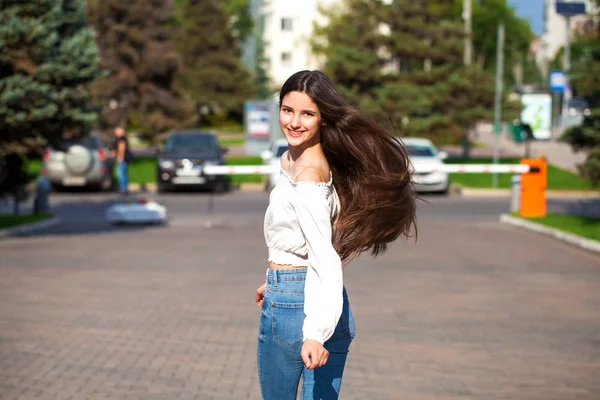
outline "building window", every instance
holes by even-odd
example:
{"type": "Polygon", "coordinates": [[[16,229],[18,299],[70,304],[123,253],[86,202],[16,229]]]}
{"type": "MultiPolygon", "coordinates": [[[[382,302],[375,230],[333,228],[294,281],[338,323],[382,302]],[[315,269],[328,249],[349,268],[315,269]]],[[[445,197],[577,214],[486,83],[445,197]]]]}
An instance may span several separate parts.
{"type": "Polygon", "coordinates": [[[292,19],[290,18],[282,18],[281,21],[281,30],[283,31],[287,31],[291,32],[293,30],[292,23],[292,19]]]}
{"type": "Polygon", "coordinates": [[[289,52],[285,52],[281,53],[281,65],[284,66],[291,66],[292,62],[292,54],[289,52]]]}

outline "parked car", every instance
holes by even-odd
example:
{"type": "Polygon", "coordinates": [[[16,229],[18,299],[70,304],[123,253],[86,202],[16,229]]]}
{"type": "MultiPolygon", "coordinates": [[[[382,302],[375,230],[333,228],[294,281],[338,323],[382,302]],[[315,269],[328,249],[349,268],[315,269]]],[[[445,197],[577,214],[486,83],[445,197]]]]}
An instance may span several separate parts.
{"type": "Polygon", "coordinates": [[[43,154],[43,160],[42,175],[48,178],[53,188],[76,187],[89,187],[106,190],[114,188],[115,182],[113,174],[114,159],[110,157],[110,151],[103,146],[99,136],[93,134],[79,138],[63,141],[60,146],[46,148],[43,154]]]}
{"type": "Polygon", "coordinates": [[[270,150],[266,150],[261,153],[261,157],[265,165],[271,165],[276,167],[275,171],[271,173],[266,175],[265,184],[265,191],[269,191],[273,189],[277,183],[279,179],[280,175],[279,169],[280,165],[280,160],[283,153],[288,149],[288,145],[287,140],[283,138],[284,139],[279,139],[274,142],[273,143],[270,150]]]}
{"type": "Polygon", "coordinates": [[[407,149],[413,170],[412,178],[417,192],[432,192],[446,194],[449,190],[450,185],[449,174],[446,172],[435,171],[436,168],[444,165],[443,160],[447,158],[447,153],[438,150],[430,140],[423,138],[402,138],[401,141],[407,149]]]}
{"type": "Polygon", "coordinates": [[[156,169],[157,175],[158,191],[162,192],[176,187],[199,188],[205,188],[217,192],[223,192],[229,190],[229,179],[227,175],[206,175],[202,168],[207,165],[225,165],[224,156],[229,149],[220,146],[215,133],[200,131],[175,131],[169,135],[164,147],[158,154],[156,169]]]}
{"type": "Polygon", "coordinates": [[[586,99],[582,97],[574,97],[568,100],[568,111],[570,116],[580,116],[585,117],[591,115],[591,111],[590,106],[586,99]]]}

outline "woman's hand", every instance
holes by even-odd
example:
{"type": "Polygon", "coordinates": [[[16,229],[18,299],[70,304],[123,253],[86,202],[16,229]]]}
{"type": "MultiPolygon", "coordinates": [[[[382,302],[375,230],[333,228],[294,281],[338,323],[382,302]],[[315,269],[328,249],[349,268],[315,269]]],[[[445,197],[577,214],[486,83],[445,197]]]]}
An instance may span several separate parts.
{"type": "Polygon", "coordinates": [[[266,283],[264,283],[259,287],[257,288],[255,296],[255,300],[257,304],[258,307],[262,307],[262,306],[264,299],[264,293],[266,285],[266,283]]]}
{"type": "Polygon", "coordinates": [[[307,369],[312,370],[321,367],[327,363],[329,352],[324,348],[322,344],[317,341],[311,339],[307,339],[304,343],[302,347],[301,354],[304,364],[307,369]]]}

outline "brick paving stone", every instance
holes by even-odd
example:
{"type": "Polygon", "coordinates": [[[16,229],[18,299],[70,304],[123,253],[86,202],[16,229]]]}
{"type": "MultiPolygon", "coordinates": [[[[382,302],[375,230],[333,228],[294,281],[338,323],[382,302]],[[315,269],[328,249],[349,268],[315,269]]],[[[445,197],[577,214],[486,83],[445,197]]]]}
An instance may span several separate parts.
{"type": "MultiPolygon", "coordinates": [[[[199,224],[181,224],[159,229],[131,230],[74,236],[65,235],[10,239],[0,242],[0,400],[156,399],[215,400],[260,399],[255,361],[258,311],[253,302],[254,291],[264,278],[266,252],[262,238],[260,214],[244,217],[247,223],[208,229],[199,224]]],[[[375,261],[364,255],[347,267],[345,278],[357,326],[357,336],[351,348],[341,398],[367,400],[515,399],[520,400],[600,400],[600,257],[552,240],[496,223],[425,218],[420,221],[419,241],[415,244],[394,243],[386,254],[375,261]]]]}

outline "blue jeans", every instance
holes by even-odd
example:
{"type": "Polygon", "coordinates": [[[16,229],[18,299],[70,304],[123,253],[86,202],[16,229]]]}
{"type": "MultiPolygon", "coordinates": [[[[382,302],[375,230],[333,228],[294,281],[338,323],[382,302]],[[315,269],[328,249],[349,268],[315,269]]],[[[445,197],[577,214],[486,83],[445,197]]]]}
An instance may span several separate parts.
{"type": "Polygon", "coordinates": [[[128,178],[127,163],[123,161],[124,162],[118,162],[116,166],[117,168],[117,175],[119,183],[119,191],[123,193],[127,192],[128,188],[128,178]]]}
{"type": "Polygon", "coordinates": [[[313,370],[306,370],[300,354],[303,342],[302,328],[304,319],[304,285],[306,274],[306,267],[290,270],[267,270],[267,281],[261,313],[257,350],[257,362],[260,387],[263,400],[296,400],[300,378],[303,382],[301,400],[331,400],[338,399],[345,364],[350,344],[355,334],[354,322],[345,289],[343,293],[344,299],[342,315],[333,335],[323,346],[330,352],[327,365],[313,370]]]}

